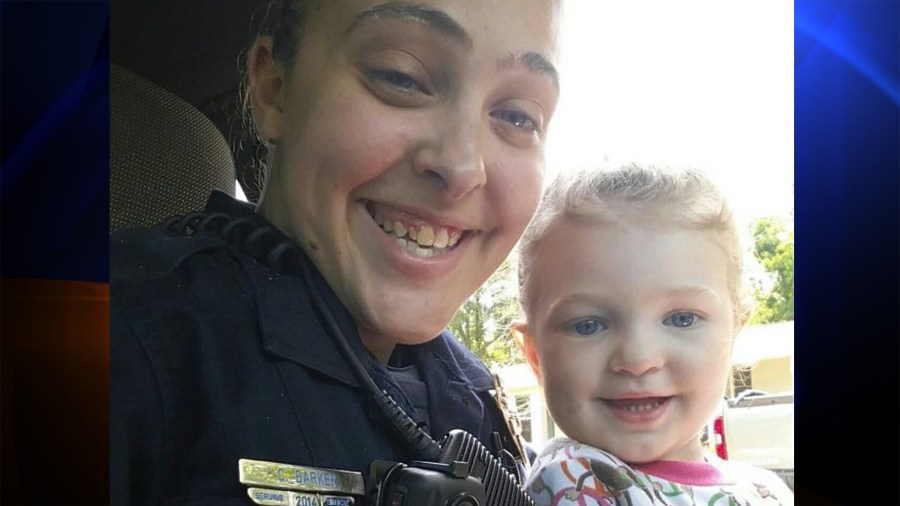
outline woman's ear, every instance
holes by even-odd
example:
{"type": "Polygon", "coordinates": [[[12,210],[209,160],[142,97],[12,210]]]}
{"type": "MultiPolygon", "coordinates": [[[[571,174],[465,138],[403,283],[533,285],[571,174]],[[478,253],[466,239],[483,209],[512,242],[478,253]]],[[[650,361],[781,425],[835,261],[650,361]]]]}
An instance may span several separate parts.
{"type": "Polygon", "coordinates": [[[532,335],[530,333],[526,322],[514,322],[511,327],[511,333],[514,340],[522,352],[533,371],[539,383],[542,384],[542,380],[538,355],[534,343],[532,335]]]}
{"type": "Polygon", "coordinates": [[[280,141],[283,116],[283,106],[285,81],[284,70],[274,57],[273,48],[273,40],[271,36],[260,36],[250,49],[247,60],[248,86],[247,93],[254,122],[259,133],[268,144],[276,144],[280,141]]]}

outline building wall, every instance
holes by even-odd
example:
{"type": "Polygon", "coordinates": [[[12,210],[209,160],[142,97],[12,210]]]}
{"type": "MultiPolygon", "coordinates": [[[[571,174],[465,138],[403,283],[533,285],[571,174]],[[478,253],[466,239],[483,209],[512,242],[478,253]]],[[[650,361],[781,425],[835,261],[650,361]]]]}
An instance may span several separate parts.
{"type": "Polygon", "coordinates": [[[789,391],[793,391],[793,378],[791,364],[791,357],[778,357],[758,361],[752,367],[752,384],[754,389],[760,390],[772,393],[789,391]]]}

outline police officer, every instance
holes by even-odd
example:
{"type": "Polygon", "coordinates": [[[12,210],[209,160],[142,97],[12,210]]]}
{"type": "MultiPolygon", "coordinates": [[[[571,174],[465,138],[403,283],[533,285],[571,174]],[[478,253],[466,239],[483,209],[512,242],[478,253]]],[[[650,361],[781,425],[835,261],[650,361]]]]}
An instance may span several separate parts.
{"type": "Polygon", "coordinates": [[[496,441],[515,453],[503,415],[489,392],[494,385],[485,367],[444,328],[457,309],[507,256],[536,208],[541,189],[546,131],[559,95],[556,71],[559,0],[421,1],[348,0],[328,1],[285,0],[271,9],[273,21],[247,52],[247,98],[257,131],[268,147],[268,172],[260,202],[255,207],[213,192],[205,209],[157,227],[125,231],[112,237],[111,313],[111,503],[246,504],[248,486],[239,482],[238,460],[248,459],[365,473],[372,460],[406,461],[415,456],[349,364],[348,351],[362,366],[367,376],[434,439],[453,429],[466,430],[494,451],[496,441]]]}

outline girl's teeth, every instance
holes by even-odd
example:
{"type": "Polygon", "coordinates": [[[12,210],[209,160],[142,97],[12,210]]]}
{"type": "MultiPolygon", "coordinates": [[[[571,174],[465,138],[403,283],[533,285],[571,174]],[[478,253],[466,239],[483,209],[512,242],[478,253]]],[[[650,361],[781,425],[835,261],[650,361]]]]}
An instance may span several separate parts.
{"type": "Polygon", "coordinates": [[[396,236],[401,238],[405,236],[407,233],[407,229],[405,225],[403,223],[399,222],[395,222],[393,226],[393,230],[396,236]]]}
{"type": "Polygon", "coordinates": [[[632,412],[640,412],[652,409],[660,405],[659,401],[654,403],[644,404],[643,405],[627,406],[622,409],[632,412]]]}

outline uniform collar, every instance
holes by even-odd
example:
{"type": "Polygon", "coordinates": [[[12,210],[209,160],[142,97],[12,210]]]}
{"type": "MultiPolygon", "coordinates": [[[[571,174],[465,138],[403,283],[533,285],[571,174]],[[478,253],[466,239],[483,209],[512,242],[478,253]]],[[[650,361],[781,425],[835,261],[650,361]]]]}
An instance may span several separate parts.
{"type": "MultiPolygon", "coordinates": [[[[282,274],[272,274],[271,270],[250,260],[245,260],[247,270],[261,269],[266,271],[252,277],[255,289],[258,319],[264,348],[270,353],[293,361],[336,379],[353,387],[360,387],[359,382],[346,362],[332,337],[324,327],[300,275],[282,274]]],[[[352,319],[340,304],[328,304],[330,310],[357,357],[369,368],[372,358],[360,341],[352,319]]],[[[327,304],[331,297],[324,297],[327,304]]]]}
{"type": "MultiPolygon", "coordinates": [[[[357,388],[359,383],[340,353],[332,337],[323,326],[300,272],[296,269],[286,269],[280,272],[265,264],[264,254],[257,258],[242,254],[238,258],[249,275],[263,347],[269,353],[301,364],[357,388]]],[[[296,259],[307,264],[312,275],[311,283],[325,301],[351,346],[364,364],[373,359],[359,339],[353,320],[309,259],[296,248],[296,259]]],[[[257,228],[266,227],[271,229],[274,243],[295,243],[255,211],[252,205],[237,201],[224,193],[213,190],[206,207],[206,213],[225,213],[235,221],[244,220],[257,228]]]]}
{"type": "MultiPolygon", "coordinates": [[[[358,389],[360,384],[343,357],[317,311],[308,290],[316,290],[324,301],[350,346],[379,387],[386,390],[406,409],[411,404],[391,378],[386,367],[378,363],[361,341],[354,320],[334,292],[309,259],[297,248],[299,260],[307,265],[311,277],[309,289],[297,269],[278,272],[246,255],[239,256],[252,283],[263,347],[271,354],[293,361],[358,389]]],[[[421,345],[399,347],[395,353],[401,362],[415,363],[428,386],[428,399],[432,418],[438,430],[458,428],[477,434],[483,417],[483,406],[473,392],[483,392],[493,387],[493,380],[483,365],[448,332],[444,332],[434,339],[421,345]],[[446,406],[454,409],[440,409],[446,406]]],[[[258,226],[274,227],[248,205],[238,202],[221,192],[214,192],[207,206],[207,212],[225,212],[235,218],[245,218],[258,226]]],[[[281,241],[291,240],[277,231],[281,241]]]]}

